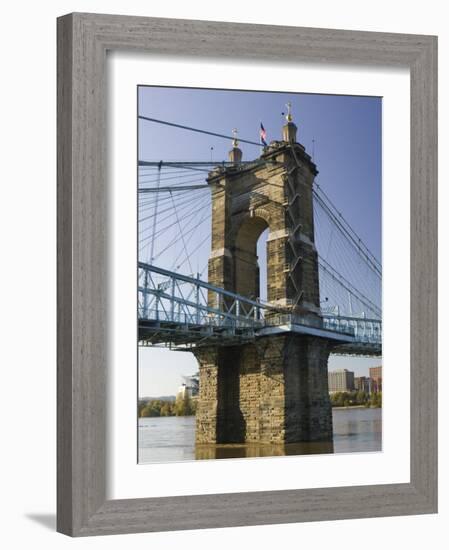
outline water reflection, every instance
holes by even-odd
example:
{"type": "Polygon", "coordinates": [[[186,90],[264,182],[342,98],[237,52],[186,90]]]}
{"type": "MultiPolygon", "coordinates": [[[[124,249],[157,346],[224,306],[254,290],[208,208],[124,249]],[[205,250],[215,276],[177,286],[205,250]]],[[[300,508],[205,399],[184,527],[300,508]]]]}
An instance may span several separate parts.
{"type": "Polygon", "coordinates": [[[145,418],[139,419],[139,451],[138,462],[142,464],[146,463],[212,459],[264,457],[276,456],[380,451],[382,447],[382,409],[333,409],[333,443],[326,442],[296,443],[282,445],[276,444],[245,444],[209,445],[195,446],[195,417],[171,417],[145,418]]]}
{"type": "Polygon", "coordinates": [[[293,455],[320,454],[326,454],[333,453],[334,449],[333,442],[309,442],[305,443],[277,444],[261,444],[257,443],[243,444],[209,445],[196,445],[195,454],[195,459],[210,459],[243,458],[266,457],[293,455]]]}

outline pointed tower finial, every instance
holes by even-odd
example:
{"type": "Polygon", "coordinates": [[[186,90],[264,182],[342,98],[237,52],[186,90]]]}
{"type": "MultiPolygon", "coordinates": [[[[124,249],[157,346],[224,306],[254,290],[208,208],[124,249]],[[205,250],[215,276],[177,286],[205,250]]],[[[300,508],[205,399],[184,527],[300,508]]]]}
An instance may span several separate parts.
{"type": "Polygon", "coordinates": [[[233,138],[233,146],[234,148],[238,147],[238,141],[237,136],[238,132],[237,128],[235,128],[232,130],[233,138]]]}
{"type": "Polygon", "coordinates": [[[231,151],[229,153],[229,158],[230,162],[236,163],[240,163],[242,159],[242,151],[239,149],[238,144],[237,134],[238,132],[237,128],[232,129],[233,138],[233,142],[232,140],[233,147],[231,151]]]}
{"type": "Polygon", "coordinates": [[[295,143],[296,141],[297,126],[293,123],[293,119],[291,111],[291,103],[290,101],[285,104],[288,110],[285,117],[287,122],[283,127],[283,141],[290,143],[295,143]]]}

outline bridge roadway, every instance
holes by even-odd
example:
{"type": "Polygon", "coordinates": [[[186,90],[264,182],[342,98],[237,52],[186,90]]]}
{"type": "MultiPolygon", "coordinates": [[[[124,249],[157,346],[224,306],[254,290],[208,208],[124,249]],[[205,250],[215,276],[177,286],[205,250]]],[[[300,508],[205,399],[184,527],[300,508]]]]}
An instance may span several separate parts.
{"type": "Polygon", "coordinates": [[[380,319],[368,319],[363,316],[355,317],[340,316],[327,313],[314,317],[304,317],[292,314],[286,310],[270,304],[252,300],[210,284],[197,278],[183,275],[148,264],[139,263],[139,344],[143,346],[164,346],[179,350],[189,350],[193,347],[213,344],[227,346],[249,342],[264,336],[289,333],[306,334],[328,339],[335,342],[332,354],[339,355],[378,356],[382,355],[381,323],[380,319]]]}

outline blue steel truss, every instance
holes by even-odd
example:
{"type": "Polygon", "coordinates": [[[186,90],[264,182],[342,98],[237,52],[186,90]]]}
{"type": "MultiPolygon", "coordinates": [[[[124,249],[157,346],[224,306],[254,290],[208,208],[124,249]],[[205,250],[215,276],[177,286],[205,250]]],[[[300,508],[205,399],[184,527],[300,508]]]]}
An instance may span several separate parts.
{"type": "Polygon", "coordinates": [[[369,356],[381,355],[382,345],[382,322],[378,319],[368,319],[363,316],[355,317],[341,316],[337,314],[323,311],[321,316],[304,317],[293,314],[286,308],[280,308],[266,302],[251,300],[245,297],[212,285],[197,277],[184,275],[155,266],[140,262],[138,280],[138,297],[139,341],[141,345],[163,345],[178,349],[190,349],[195,346],[208,345],[233,345],[250,341],[260,337],[290,332],[313,335],[334,341],[333,354],[347,354],[369,356]]]}

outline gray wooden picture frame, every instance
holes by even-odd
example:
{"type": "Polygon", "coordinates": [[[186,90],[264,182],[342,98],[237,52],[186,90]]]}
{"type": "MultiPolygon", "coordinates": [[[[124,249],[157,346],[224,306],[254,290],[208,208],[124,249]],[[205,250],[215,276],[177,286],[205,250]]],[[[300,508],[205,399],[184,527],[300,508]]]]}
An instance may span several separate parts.
{"type": "Polygon", "coordinates": [[[58,448],[57,530],[73,536],[205,528],[432,513],[437,511],[437,37],[430,36],[287,27],[75,13],[58,18],[58,448]],[[119,500],[106,500],[106,385],[108,364],[107,347],[107,243],[106,112],[106,54],[107,50],[129,50],[140,52],[235,59],[243,57],[247,59],[409,67],[411,76],[411,365],[411,483],[119,500]]]}

